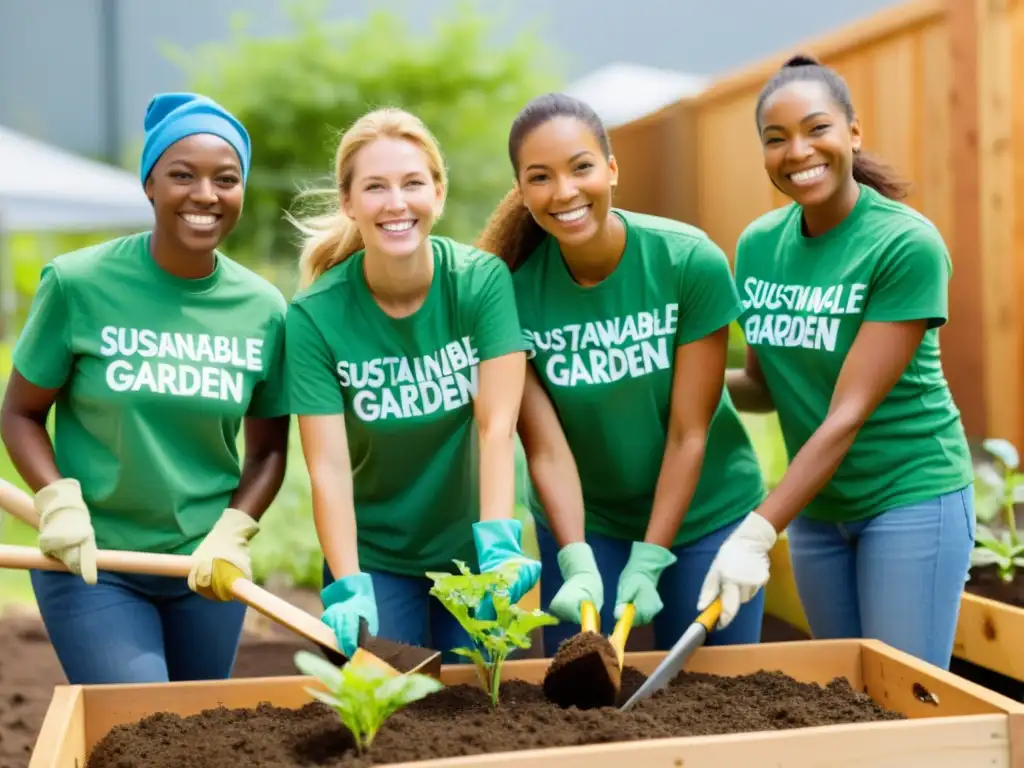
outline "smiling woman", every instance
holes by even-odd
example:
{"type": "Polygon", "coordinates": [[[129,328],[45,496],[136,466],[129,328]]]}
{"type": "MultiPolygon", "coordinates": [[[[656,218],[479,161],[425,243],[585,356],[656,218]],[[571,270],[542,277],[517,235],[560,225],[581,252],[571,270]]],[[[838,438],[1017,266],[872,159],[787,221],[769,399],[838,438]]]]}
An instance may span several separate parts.
{"type": "MultiPolygon", "coordinates": [[[[937,330],[947,321],[951,260],[939,231],[924,216],[900,201],[907,188],[888,167],[862,151],[862,131],[846,84],[836,72],[803,55],[792,58],[762,89],[755,112],[767,176],[794,203],[767,213],[746,227],[737,244],[734,272],[743,297],[741,323],[748,343],[746,368],[728,372],[728,386],[741,410],[776,409],[791,462],[780,482],[751,516],[776,531],[787,529],[796,585],[814,637],[874,637],[944,668],[950,662],[960,600],[974,539],[973,468],[964,432],[941,367],[937,330]]],[[[708,584],[751,595],[767,582],[769,542],[734,537],[724,543],[708,576],[708,584]]]]}
{"type": "Polygon", "coordinates": [[[382,109],[363,116],[343,136],[336,155],[336,191],[331,191],[326,215],[295,223],[307,238],[300,257],[302,290],[293,298],[287,318],[287,369],[292,408],[297,417],[311,483],[314,520],[324,555],[323,621],[335,631],[339,646],[348,657],[354,652],[362,620],[372,634],[416,645],[435,644],[448,662],[467,661],[449,651],[470,641],[458,621],[429,594],[433,584],[425,571],[453,571],[456,558],[487,572],[514,561],[521,565],[511,596],[515,603],[535,585],[540,565],[523,555],[521,523],[513,518],[515,496],[514,435],[526,364],[509,269],[492,254],[430,233],[447,197],[447,174],[439,147],[419,118],[399,109],[382,109]]]}
{"type": "Polygon", "coordinates": [[[156,214],[154,229],[58,256],[45,266],[27,322],[13,354],[13,368],[0,415],[0,432],[16,468],[34,494],[40,517],[39,545],[43,552],[64,562],[71,572],[43,571],[30,575],[41,614],[69,681],[74,684],[135,683],[229,677],[242,625],[245,606],[214,599],[212,561],[222,558],[251,575],[248,543],[283,481],[289,424],[283,386],[284,298],[272,285],[216,250],[238,221],[250,162],[248,135],[236,119],[216,103],[195,94],[159,94],[149,104],[139,178],[156,214]],[[96,548],[195,555],[188,579],[98,572],[96,548]],[[57,427],[52,445],[46,429],[47,413],[55,405],[57,427]],[[235,440],[244,425],[246,452],[241,464],[235,440]]]}
{"type": "MultiPolygon", "coordinates": [[[[511,266],[523,332],[532,348],[519,425],[534,491],[530,498],[542,558],[541,599],[566,624],[544,627],[545,652],[550,655],[576,630],[584,600],[594,604],[606,629],[632,605],[638,625],[653,622],[656,648],[669,649],[696,617],[699,587],[717,547],[762,499],[764,490],[757,457],[723,386],[730,323],[740,315],[740,302],[724,252],[702,231],[682,223],[619,209],[612,202],[619,171],[603,124],[589,105],[564,94],[547,94],[527,104],[510,128],[508,148],[515,183],[478,240],[481,247],[497,254],[511,266]]],[[[761,631],[762,599],[742,607],[729,595],[722,625],[708,638],[710,643],[756,643],[761,631]]]]}

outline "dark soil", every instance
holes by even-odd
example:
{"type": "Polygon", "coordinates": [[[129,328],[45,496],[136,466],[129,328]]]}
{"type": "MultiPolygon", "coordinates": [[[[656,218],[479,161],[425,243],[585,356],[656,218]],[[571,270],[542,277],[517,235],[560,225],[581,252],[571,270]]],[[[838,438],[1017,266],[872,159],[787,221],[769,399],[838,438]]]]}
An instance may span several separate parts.
{"type": "MultiPolygon", "coordinates": [[[[506,751],[658,738],[800,728],[821,725],[903,719],[902,715],[888,711],[838,677],[826,686],[799,683],[782,673],[764,671],[734,678],[684,672],[669,687],[625,714],[614,707],[585,710],[561,708],[545,699],[541,686],[511,680],[502,685],[500,707],[493,711],[483,691],[467,685],[451,686],[392,715],[379,733],[369,753],[361,757],[355,754],[353,741],[332,711],[316,701],[296,711],[264,705],[254,709],[214,709],[186,718],[164,713],[152,716],[136,724],[116,727],[99,743],[89,759],[88,768],[176,768],[187,765],[226,768],[258,766],[323,766],[349,768],[506,751]]],[[[619,704],[641,685],[645,676],[628,666],[624,670],[619,704]]]]}
{"type": "Polygon", "coordinates": [[[581,709],[614,705],[619,690],[620,676],[617,657],[614,648],[606,637],[595,632],[586,631],[572,636],[560,645],[552,660],[543,683],[543,692],[549,700],[564,707],[575,706],[581,709]]]}
{"type": "Polygon", "coordinates": [[[1018,607],[1024,608],[1024,579],[1016,578],[1008,584],[1002,580],[995,565],[972,567],[970,571],[970,579],[965,585],[965,591],[978,596],[991,599],[1018,607]]]}

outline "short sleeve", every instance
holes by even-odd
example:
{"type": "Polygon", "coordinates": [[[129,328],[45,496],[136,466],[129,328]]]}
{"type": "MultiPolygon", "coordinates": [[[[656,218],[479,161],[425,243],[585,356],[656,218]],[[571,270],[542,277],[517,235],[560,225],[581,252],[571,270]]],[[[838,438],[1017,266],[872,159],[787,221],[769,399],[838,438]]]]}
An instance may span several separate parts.
{"type": "Polygon", "coordinates": [[[676,343],[678,347],[704,337],[736,320],[741,315],[741,305],[738,291],[725,254],[716,244],[709,240],[700,240],[683,263],[680,276],[678,317],[676,343]]]}
{"type": "Polygon", "coordinates": [[[475,292],[474,299],[475,306],[472,336],[480,360],[490,359],[514,352],[529,351],[532,347],[520,323],[512,277],[509,268],[497,257],[488,255],[480,266],[483,277],[480,283],[480,290],[475,292]]]}
{"type": "Polygon", "coordinates": [[[340,384],[334,372],[334,363],[326,342],[310,316],[301,305],[292,304],[287,313],[285,324],[285,371],[287,396],[290,413],[297,415],[332,415],[344,412],[344,403],[340,384]]]}
{"type": "Polygon", "coordinates": [[[864,321],[894,322],[927,319],[930,328],[942,326],[948,319],[948,284],[951,274],[951,260],[940,234],[922,227],[905,233],[885,250],[872,276],[864,312],[864,321]]]}
{"type": "Polygon", "coordinates": [[[275,319],[269,328],[267,336],[271,343],[266,347],[267,371],[263,380],[255,387],[248,414],[256,418],[273,418],[289,414],[286,385],[285,342],[285,314],[281,312],[275,315],[275,319]]]}
{"type": "Polygon", "coordinates": [[[13,365],[25,379],[40,388],[59,389],[67,380],[73,367],[73,353],[70,330],[70,310],[64,287],[55,265],[49,263],[42,269],[40,280],[22,332],[12,353],[13,365]]]}

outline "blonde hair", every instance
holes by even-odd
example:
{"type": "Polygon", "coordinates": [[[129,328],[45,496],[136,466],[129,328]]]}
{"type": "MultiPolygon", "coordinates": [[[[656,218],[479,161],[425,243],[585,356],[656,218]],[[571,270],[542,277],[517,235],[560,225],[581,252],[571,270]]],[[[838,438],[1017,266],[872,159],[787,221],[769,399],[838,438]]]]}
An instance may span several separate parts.
{"type": "Polygon", "coordinates": [[[397,108],[381,108],[368,113],[355,122],[344,134],[337,149],[335,163],[336,189],[326,193],[335,201],[330,212],[299,220],[288,214],[288,218],[304,236],[299,259],[300,288],[306,287],[327,271],[364,247],[363,239],[357,225],[341,210],[340,201],[350,192],[356,158],[360,150],[380,138],[388,138],[406,140],[416,145],[426,154],[432,177],[445,194],[448,182],[444,160],[436,139],[420,119],[408,112],[397,108]]]}

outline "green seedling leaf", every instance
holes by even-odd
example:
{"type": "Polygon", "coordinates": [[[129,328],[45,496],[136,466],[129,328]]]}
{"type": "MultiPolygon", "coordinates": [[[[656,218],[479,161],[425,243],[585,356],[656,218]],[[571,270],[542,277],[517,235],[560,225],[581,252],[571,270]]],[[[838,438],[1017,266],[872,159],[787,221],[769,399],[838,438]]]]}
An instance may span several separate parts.
{"type": "Polygon", "coordinates": [[[510,602],[510,589],[517,577],[519,565],[513,562],[498,570],[479,574],[473,574],[463,561],[454,560],[458,574],[429,572],[425,575],[434,582],[430,594],[438,599],[459,622],[472,641],[472,648],[452,648],[453,653],[473,660],[483,688],[489,695],[492,706],[497,706],[502,664],[508,655],[516,648],[527,649],[531,644],[529,634],[534,628],[548,624],[558,624],[557,618],[539,610],[527,612],[510,602]],[[495,613],[495,619],[478,619],[475,614],[486,596],[490,597],[495,613]]]}
{"type": "Polygon", "coordinates": [[[341,722],[352,734],[359,752],[363,753],[368,749],[387,718],[403,707],[441,689],[443,685],[433,677],[415,673],[393,677],[375,667],[347,664],[338,668],[325,659],[307,651],[299,651],[294,658],[295,666],[302,672],[315,677],[327,688],[326,692],[310,688],[305,688],[312,697],[332,708],[338,715],[341,722]]]}

